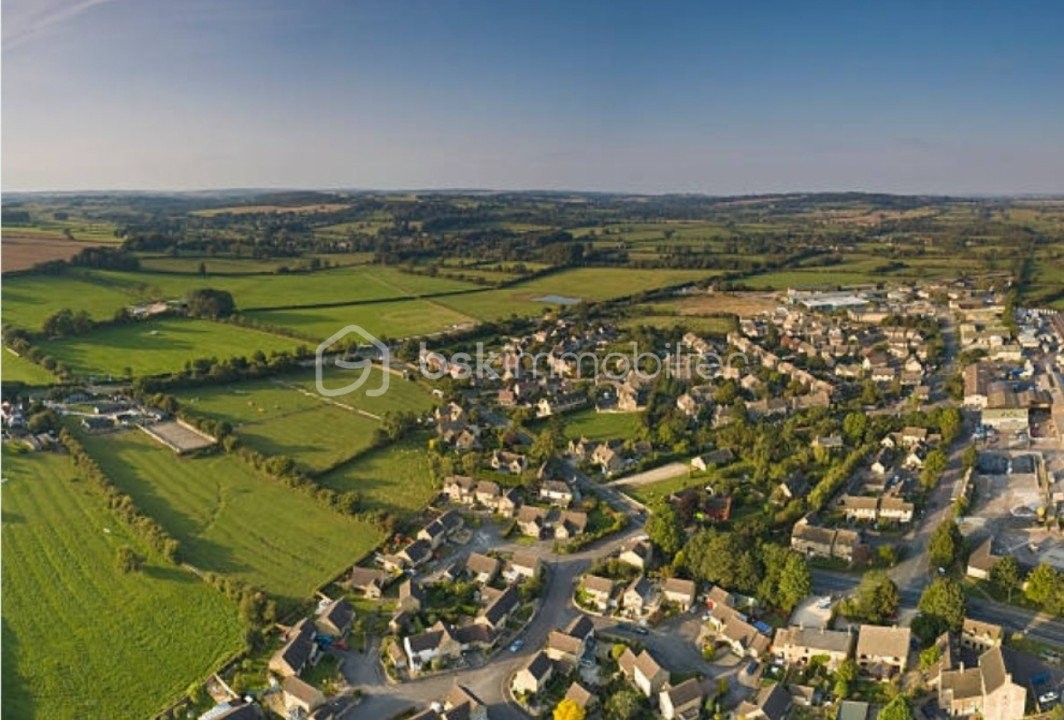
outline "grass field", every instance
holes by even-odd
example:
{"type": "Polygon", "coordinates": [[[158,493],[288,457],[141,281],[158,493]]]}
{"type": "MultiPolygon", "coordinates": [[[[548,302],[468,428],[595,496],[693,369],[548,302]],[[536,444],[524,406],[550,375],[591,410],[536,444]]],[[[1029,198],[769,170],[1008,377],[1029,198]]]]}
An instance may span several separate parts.
{"type": "Polygon", "coordinates": [[[426,451],[427,435],[418,435],[393,445],[373,451],[334,471],[319,478],[319,482],[338,491],[354,490],[360,492],[368,506],[384,510],[400,516],[416,512],[426,505],[438,492],[433,483],[426,451]]]}
{"type": "MultiPolygon", "coordinates": [[[[443,304],[442,300],[453,300],[449,297],[438,300],[427,300],[415,299],[322,308],[299,308],[286,310],[259,311],[247,313],[248,317],[273,325],[289,328],[318,338],[325,339],[349,324],[356,324],[380,338],[397,338],[434,333],[469,326],[472,322],[470,317],[443,304]]],[[[481,297],[481,292],[467,297],[481,297]]]]}
{"type": "Polygon", "coordinates": [[[440,298],[440,302],[465,314],[484,320],[504,318],[512,315],[537,315],[553,307],[550,303],[536,300],[535,298],[554,295],[579,300],[606,300],[635,294],[649,290],[708,279],[715,274],[710,270],[669,270],[665,269],[637,270],[621,268],[582,268],[563,271],[503,288],[480,293],[440,298]]]}
{"type": "Polygon", "coordinates": [[[83,443],[111,480],[182,543],[182,555],[199,569],[234,575],[267,590],[288,603],[309,596],[316,587],[375,546],[380,540],[378,531],[370,524],[333,512],[304,493],[284,487],[275,481],[259,475],[238,459],[221,454],[200,458],[178,458],[138,430],[116,434],[83,437],[83,443]]]}
{"type": "Polygon", "coordinates": [[[592,441],[601,441],[615,439],[630,439],[639,437],[643,429],[641,413],[599,413],[592,410],[584,410],[565,417],[565,436],[571,439],[587,438],[592,441]]]}
{"type": "Polygon", "coordinates": [[[0,294],[2,308],[3,322],[35,331],[39,330],[42,324],[47,317],[64,308],[86,311],[94,320],[107,320],[112,318],[117,310],[133,302],[132,295],[124,290],[123,286],[100,281],[95,277],[80,273],[69,273],[63,276],[39,275],[22,275],[5,277],[0,294]]]}
{"type": "Polygon", "coordinates": [[[624,487],[622,491],[644,505],[650,504],[688,487],[700,485],[710,482],[709,476],[703,473],[693,477],[688,474],[657,482],[633,487],[624,487]]]}
{"type": "MultiPolygon", "coordinates": [[[[360,410],[379,417],[389,410],[425,411],[432,406],[431,396],[417,384],[392,377],[388,392],[379,398],[367,397],[365,391],[380,386],[380,370],[362,388],[341,397],[326,399],[316,393],[313,376],[299,376],[234,384],[220,387],[203,387],[177,394],[179,401],[194,411],[232,424],[243,442],[268,455],[285,454],[310,471],[323,469],[369,448],[375,431],[382,423],[356,411],[360,410]]],[[[329,387],[342,385],[342,379],[326,377],[329,387]]]]}
{"type": "Polygon", "coordinates": [[[0,356],[0,380],[7,382],[20,382],[32,386],[42,386],[49,385],[55,382],[56,378],[43,368],[5,349],[0,356]]]}
{"type": "Polygon", "coordinates": [[[297,258],[262,260],[251,258],[225,257],[175,257],[154,255],[156,256],[141,256],[140,263],[142,270],[198,275],[201,263],[205,266],[207,278],[216,273],[229,274],[250,274],[273,273],[283,266],[291,268],[305,266],[307,261],[297,258]]]}
{"type": "Polygon", "coordinates": [[[149,717],[183,694],[190,684],[206,677],[243,644],[243,630],[235,608],[222,594],[185,571],[150,559],[143,571],[122,575],[115,566],[116,547],[138,544],[86,489],[70,481],[74,471],[68,457],[51,454],[16,455],[4,452],[3,513],[3,717],[52,719],[149,717]]]}
{"type": "Polygon", "coordinates": [[[702,317],[691,315],[644,315],[636,317],[627,318],[620,324],[624,327],[632,327],[644,325],[664,330],[679,328],[707,336],[723,336],[733,329],[733,323],[730,319],[723,317],[702,317]]]}
{"type": "Polygon", "coordinates": [[[236,356],[249,356],[258,349],[268,354],[272,351],[291,350],[304,343],[257,330],[227,324],[201,320],[167,318],[104,328],[86,335],[39,342],[39,348],[67,364],[78,374],[123,375],[127,366],[136,375],[160,374],[182,369],[187,361],[212,357],[225,359],[236,356]]]}

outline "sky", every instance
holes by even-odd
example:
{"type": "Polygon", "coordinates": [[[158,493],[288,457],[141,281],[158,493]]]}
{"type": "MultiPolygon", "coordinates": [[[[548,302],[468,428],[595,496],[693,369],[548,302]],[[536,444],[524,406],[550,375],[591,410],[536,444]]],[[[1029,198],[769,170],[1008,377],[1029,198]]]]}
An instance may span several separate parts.
{"type": "Polygon", "coordinates": [[[440,188],[539,189],[728,194],[837,190],[961,194],[1064,193],[1064,3],[986,0],[721,2],[450,0],[285,0],[3,0],[0,109],[0,186],[4,190],[283,188],[419,189],[440,188]]]}

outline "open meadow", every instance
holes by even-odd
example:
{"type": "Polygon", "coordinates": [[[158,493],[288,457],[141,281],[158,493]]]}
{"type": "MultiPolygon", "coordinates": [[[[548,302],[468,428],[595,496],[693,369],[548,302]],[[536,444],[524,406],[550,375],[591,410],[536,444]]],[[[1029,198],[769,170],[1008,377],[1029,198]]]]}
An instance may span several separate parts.
{"type": "Polygon", "coordinates": [[[0,356],[0,382],[18,382],[31,386],[46,386],[56,382],[56,378],[42,367],[19,356],[6,348],[0,356]]]}
{"type": "Polygon", "coordinates": [[[259,349],[267,355],[274,351],[293,350],[304,342],[258,330],[224,323],[203,320],[164,318],[102,328],[87,335],[41,341],[38,345],[43,351],[68,365],[76,374],[124,376],[128,368],[135,376],[160,374],[181,370],[187,362],[202,358],[226,359],[237,356],[249,356],[259,349]]]}
{"type": "Polygon", "coordinates": [[[189,573],[149,556],[143,571],[124,574],[116,566],[116,549],[125,544],[148,556],[146,549],[105,509],[102,501],[76,482],[70,457],[51,453],[19,454],[4,452],[2,492],[3,510],[3,717],[47,720],[150,717],[183,694],[190,683],[201,680],[243,645],[243,628],[234,605],[219,592],[189,573]]]}
{"type": "Polygon", "coordinates": [[[255,321],[286,328],[323,340],[348,325],[356,324],[377,337],[393,339],[442,332],[469,327],[474,323],[470,317],[453,309],[442,301],[470,297],[481,297],[479,293],[468,296],[462,295],[435,300],[415,299],[347,305],[336,307],[311,307],[251,312],[246,315],[255,321]]]}
{"type": "Polygon", "coordinates": [[[599,413],[592,409],[586,409],[564,416],[564,433],[567,438],[576,440],[583,438],[595,442],[620,439],[634,439],[639,437],[644,428],[641,413],[599,413]]]}
{"type": "Polygon", "coordinates": [[[179,458],[138,430],[82,438],[82,442],[114,484],[130,495],[141,509],[156,520],[182,543],[181,555],[190,563],[203,570],[233,575],[262,588],[288,604],[309,596],[312,591],[375,546],[380,540],[379,532],[371,524],[334,512],[311,497],[260,474],[236,458],[222,454],[179,458]]]}
{"type": "Polygon", "coordinates": [[[369,452],[318,479],[323,485],[342,492],[354,490],[360,493],[368,507],[384,510],[399,516],[408,515],[422,509],[438,492],[432,478],[426,447],[428,435],[419,434],[392,445],[369,452]]]}

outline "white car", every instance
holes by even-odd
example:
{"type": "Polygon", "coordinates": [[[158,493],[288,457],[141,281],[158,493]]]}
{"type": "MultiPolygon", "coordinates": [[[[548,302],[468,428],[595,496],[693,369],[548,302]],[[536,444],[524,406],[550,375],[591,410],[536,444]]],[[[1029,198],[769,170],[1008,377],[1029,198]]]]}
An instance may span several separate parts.
{"type": "Polygon", "coordinates": [[[1038,702],[1043,705],[1055,702],[1059,697],[1059,693],[1055,691],[1050,691],[1043,694],[1038,697],[1038,702]]]}

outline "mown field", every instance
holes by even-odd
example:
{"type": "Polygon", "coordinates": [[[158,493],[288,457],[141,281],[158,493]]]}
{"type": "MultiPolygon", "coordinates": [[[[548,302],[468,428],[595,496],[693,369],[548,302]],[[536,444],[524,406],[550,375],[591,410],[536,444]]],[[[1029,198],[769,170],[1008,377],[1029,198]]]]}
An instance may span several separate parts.
{"type": "MultiPolygon", "coordinates": [[[[264,454],[290,456],[305,469],[313,471],[324,469],[369,447],[374,433],[382,425],[378,418],[388,411],[425,411],[432,406],[430,394],[417,384],[389,376],[391,380],[387,394],[376,398],[366,396],[366,391],[379,387],[382,371],[376,370],[373,377],[357,391],[335,398],[325,398],[317,394],[312,374],[219,386],[197,388],[177,394],[179,401],[194,412],[231,423],[241,440],[264,454]]],[[[344,379],[334,372],[325,376],[329,387],[342,386],[344,379]]]]}
{"type": "Polygon", "coordinates": [[[49,385],[55,382],[56,378],[43,368],[17,355],[6,349],[0,356],[0,379],[4,382],[19,382],[32,386],[40,386],[49,385]]]}
{"type": "Polygon", "coordinates": [[[129,494],[142,510],[157,520],[182,543],[182,556],[199,569],[235,575],[270,592],[283,601],[292,602],[310,595],[315,588],[379,543],[379,532],[372,525],[334,512],[300,491],[293,490],[257,473],[237,458],[219,454],[198,458],[179,458],[138,430],[114,434],[82,437],[85,447],[116,486],[129,494]]]}
{"type": "Polygon", "coordinates": [[[46,720],[149,717],[183,694],[191,683],[203,679],[243,644],[243,629],[234,606],[222,594],[185,571],[150,558],[143,571],[123,575],[116,567],[116,547],[129,544],[145,554],[145,549],[83,487],[71,481],[74,471],[68,457],[52,454],[19,455],[4,452],[3,513],[3,717],[46,720]]]}
{"type": "Polygon", "coordinates": [[[604,268],[581,268],[563,271],[503,288],[479,293],[438,298],[439,302],[480,320],[492,320],[515,315],[537,315],[557,305],[536,298],[555,296],[575,300],[599,301],[632,295],[654,289],[709,279],[716,273],[710,270],[692,270],[604,268]]]}
{"type": "Polygon", "coordinates": [[[368,506],[384,510],[397,515],[405,515],[418,511],[431,501],[438,491],[433,482],[426,449],[427,435],[419,434],[396,444],[372,451],[359,457],[350,463],[319,478],[319,482],[338,491],[356,490],[361,494],[368,506]]]}
{"type": "Polygon", "coordinates": [[[471,317],[444,304],[443,300],[483,297],[482,292],[467,296],[462,295],[432,300],[415,299],[329,307],[301,308],[252,312],[246,315],[259,322],[286,328],[323,340],[348,325],[356,324],[377,337],[393,339],[442,332],[472,326],[471,317]]]}
{"type": "Polygon", "coordinates": [[[586,438],[591,441],[602,441],[616,439],[631,439],[639,437],[643,429],[641,413],[599,413],[590,408],[572,414],[565,417],[564,434],[571,439],[586,438]]]}
{"type": "Polygon", "coordinates": [[[680,328],[706,336],[723,336],[733,329],[733,323],[729,318],[721,317],[702,317],[691,315],[660,315],[648,314],[625,319],[621,324],[624,327],[647,326],[664,330],[668,330],[680,328]]]}
{"type": "Polygon", "coordinates": [[[135,375],[162,374],[182,369],[186,362],[201,358],[225,359],[236,356],[249,356],[259,349],[268,355],[272,351],[292,350],[306,343],[266,332],[218,322],[191,319],[165,318],[102,328],[87,335],[42,341],[37,345],[45,352],[71,367],[75,373],[83,375],[125,375],[127,368],[135,375]]]}
{"type": "Polygon", "coordinates": [[[122,285],[103,281],[96,277],[80,273],[71,273],[63,276],[45,275],[20,275],[5,277],[0,292],[0,303],[3,309],[3,322],[34,331],[40,330],[42,324],[47,317],[64,308],[87,312],[92,319],[99,321],[113,318],[117,310],[132,303],[134,296],[122,285]]]}

